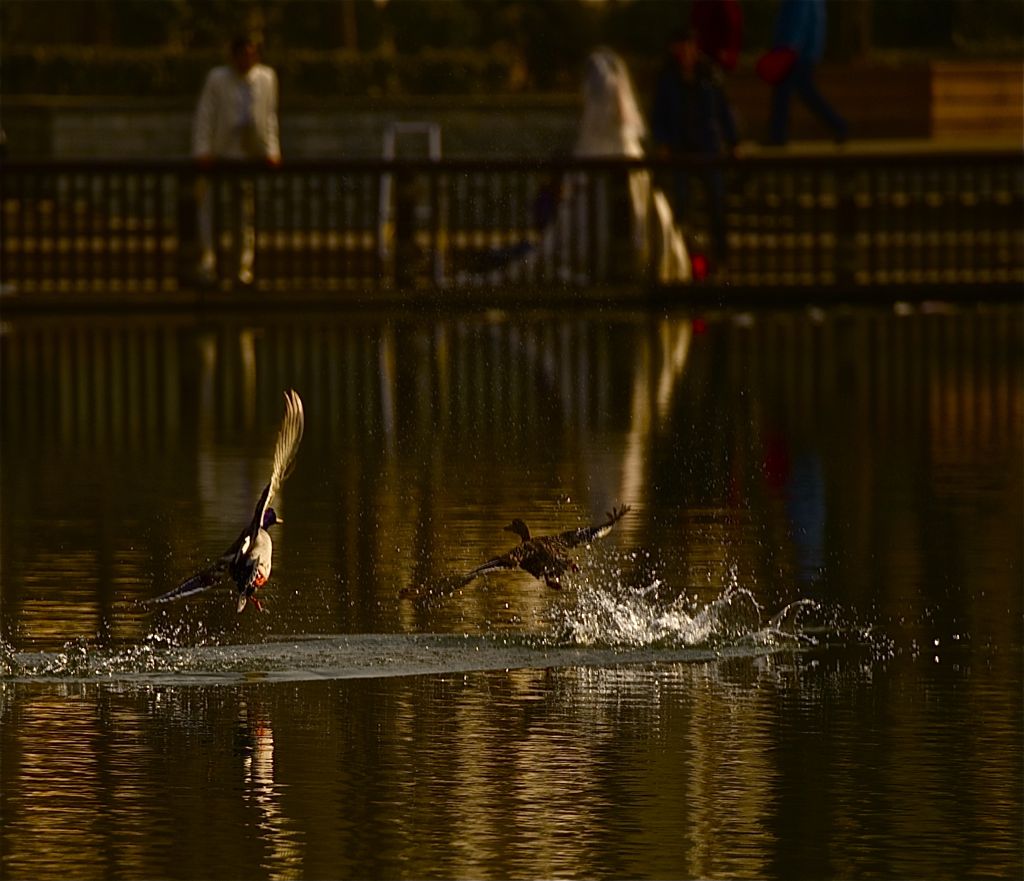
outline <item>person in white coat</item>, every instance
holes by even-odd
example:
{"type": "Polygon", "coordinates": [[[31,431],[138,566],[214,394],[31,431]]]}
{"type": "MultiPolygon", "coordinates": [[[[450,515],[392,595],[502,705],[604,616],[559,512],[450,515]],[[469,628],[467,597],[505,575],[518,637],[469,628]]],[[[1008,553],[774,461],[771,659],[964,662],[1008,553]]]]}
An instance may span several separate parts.
{"type": "MultiPolygon", "coordinates": [[[[209,168],[217,160],[262,160],[277,164],[280,160],[277,111],[277,78],[273,69],[259,62],[259,47],[251,37],[238,37],[231,43],[231,61],[210,71],[203,86],[194,118],[192,153],[200,167],[209,168]]],[[[255,254],[255,189],[252,181],[241,179],[231,198],[237,210],[238,283],[244,286],[252,285],[255,254]]],[[[209,180],[201,179],[198,188],[198,226],[201,251],[199,272],[201,283],[215,283],[217,273],[213,223],[213,193],[209,180]]]]}
{"type": "MultiPolygon", "coordinates": [[[[638,106],[627,65],[617,53],[606,47],[598,47],[587,58],[583,86],[583,111],[574,153],[578,157],[610,157],[639,158],[645,156],[644,141],[648,129],[638,106]]],[[[689,282],[692,277],[691,263],[681,232],[675,221],[670,203],[661,189],[653,186],[647,171],[631,171],[628,176],[630,196],[633,212],[633,245],[638,267],[648,271],[660,282],[689,282]]],[[[609,246],[599,231],[610,229],[608,222],[600,222],[596,241],[599,266],[609,246]]],[[[599,217],[607,218],[611,207],[597,189],[596,208],[599,217]]]]}

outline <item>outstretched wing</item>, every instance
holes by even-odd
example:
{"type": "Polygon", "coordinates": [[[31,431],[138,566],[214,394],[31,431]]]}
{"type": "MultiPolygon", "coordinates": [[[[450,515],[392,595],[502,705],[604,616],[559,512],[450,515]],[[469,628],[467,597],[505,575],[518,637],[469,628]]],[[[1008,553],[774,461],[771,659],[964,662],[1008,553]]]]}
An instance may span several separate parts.
{"type": "Polygon", "coordinates": [[[625,505],[620,508],[614,508],[606,514],[607,518],[604,523],[586,527],[582,527],[564,532],[557,535],[557,540],[568,547],[574,547],[603,537],[609,533],[617,521],[632,509],[629,505],[625,505]]]}
{"type": "Polygon", "coordinates": [[[202,592],[222,582],[228,576],[228,560],[226,556],[220,558],[210,566],[189,578],[176,588],[146,602],[150,603],[166,603],[202,592]]]}
{"type": "Polygon", "coordinates": [[[400,599],[410,601],[418,608],[426,608],[448,596],[457,592],[465,583],[462,576],[451,574],[436,577],[427,583],[413,584],[401,589],[398,595],[400,599]]]}
{"type": "Polygon", "coordinates": [[[263,521],[265,511],[277,493],[281,484],[290,474],[293,469],[296,456],[304,431],[304,411],[300,396],[293,390],[285,391],[286,410],[276,441],[271,479],[265,487],[258,501],[247,533],[251,541],[255,540],[263,521]]]}
{"type": "Polygon", "coordinates": [[[164,603],[202,592],[220,583],[230,574],[230,567],[240,554],[249,546],[250,540],[248,532],[243,530],[229,548],[215,561],[205,569],[192,576],[173,590],[145,602],[150,603],[164,603]]]}
{"type": "Polygon", "coordinates": [[[519,564],[519,560],[517,556],[512,553],[507,554],[494,558],[478,566],[465,575],[458,586],[464,586],[480,576],[491,572],[518,568],[519,564]]]}

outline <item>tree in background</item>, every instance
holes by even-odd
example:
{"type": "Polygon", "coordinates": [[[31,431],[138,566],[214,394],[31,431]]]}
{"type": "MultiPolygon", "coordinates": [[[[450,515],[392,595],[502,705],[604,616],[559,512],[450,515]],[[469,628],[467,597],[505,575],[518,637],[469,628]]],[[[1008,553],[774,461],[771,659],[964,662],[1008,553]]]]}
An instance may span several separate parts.
{"type": "MultiPolygon", "coordinates": [[[[464,91],[576,91],[584,58],[597,45],[608,44],[640,69],[657,59],[667,31],[689,19],[689,3],[640,0],[245,0],[6,0],[0,4],[0,83],[6,95],[33,92],[115,94],[193,94],[209,64],[223,53],[227,39],[241,28],[261,33],[268,53],[282,69],[282,82],[294,81],[311,94],[457,93],[464,91]]],[[[834,57],[850,60],[912,53],[911,57],[999,57],[1019,59],[1024,48],[1024,4],[1014,0],[838,0],[831,3],[829,50],[834,57]]],[[[769,44],[778,0],[743,0],[745,52],[751,57],[769,44]]]]}

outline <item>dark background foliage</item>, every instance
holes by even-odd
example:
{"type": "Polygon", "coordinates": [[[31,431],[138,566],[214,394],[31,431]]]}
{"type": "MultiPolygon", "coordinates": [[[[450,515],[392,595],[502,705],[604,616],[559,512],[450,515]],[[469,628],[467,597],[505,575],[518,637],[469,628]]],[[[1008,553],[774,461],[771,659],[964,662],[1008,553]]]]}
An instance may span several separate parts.
{"type": "MultiPolygon", "coordinates": [[[[278,0],[6,0],[0,6],[0,80],[4,94],[110,94],[193,95],[210,65],[223,58],[232,34],[251,31],[264,41],[266,59],[280,71],[283,84],[310,95],[458,94],[576,90],[582,58],[597,44],[609,44],[636,64],[661,55],[666,34],[689,14],[684,0],[278,0]]],[[[893,60],[932,58],[1020,58],[1024,41],[1024,5],[1015,0],[845,0],[830,3],[830,61],[893,60]]],[[[777,0],[744,0],[746,64],[770,43],[777,0]]]]}

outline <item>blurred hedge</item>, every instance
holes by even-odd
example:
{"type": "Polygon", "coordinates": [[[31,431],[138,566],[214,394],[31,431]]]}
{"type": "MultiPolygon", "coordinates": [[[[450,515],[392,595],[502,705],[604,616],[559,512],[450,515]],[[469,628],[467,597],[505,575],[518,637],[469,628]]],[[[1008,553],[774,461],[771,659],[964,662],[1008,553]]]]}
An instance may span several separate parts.
{"type": "MultiPolygon", "coordinates": [[[[519,91],[525,84],[522,64],[516,57],[462,50],[425,50],[410,56],[386,56],[380,53],[362,54],[339,50],[323,52],[295,50],[267,60],[277,71],[282,92],[315,96],[373,96],[439,94],[484,94],[519,91]]],[[[212,51],[174,53],[118,49],[100,51],[92,48],[32,49],[7,49],[0,58],[0,82],[6,95],[192,96],[197,94],[210,67],[226,62],[223,53],[212,51]]],[[[565,68],[561,75],[570,88],[576,88],[578,71],[565,68]]]]}
{"type": "MultiPolygon", "coordinates": [[[[656,63],[674,26],[686,19],[690,7],[685,0],[394,0],[245,0],[32,0],[28,2],[0,2],[0,89],[5,95],[194,96],[210,67],[226,60],[226,42],[239,29],[263,36],[269,62],[279,71],[282,92],[312,96],[469,95],[577,90],[583,58],[595,45],[606,43],[624,54],[637,71],[656,63]]],[[[1024,4],[1016,0],[853,0],[829,3],[829,61],[901,56],[916,62],[932,58],[995,57],[1019,59],[1024,48],[1024,4]]],[[[771,42],[779,0],[742,0],[747,64],[771,42]]]]}

